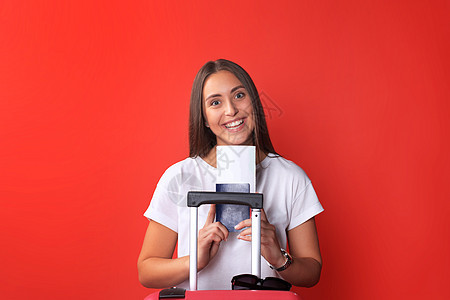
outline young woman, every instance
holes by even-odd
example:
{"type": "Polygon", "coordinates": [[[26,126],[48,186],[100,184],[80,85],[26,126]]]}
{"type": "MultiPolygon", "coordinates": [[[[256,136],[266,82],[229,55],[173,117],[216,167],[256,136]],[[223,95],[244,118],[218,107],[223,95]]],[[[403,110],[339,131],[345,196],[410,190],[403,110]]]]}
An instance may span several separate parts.
{"type": "MultiPolygon", "coordinates": [[[[294,285],[309,287],[315,285],[320,277],[322,263],[314,217],[323,210],[310,181],[301,168],[277,154],[272,145],[268,132],[263,109],[256,87],[247,72],[232,61],[220,60],[207,62],[199,71],[194,81],[191,96],[189,133],[190,157],[171,166],[160,179],[148,209],[144,215],[150,220],[138,261],[139,280],[145,287],[162,288],[174,286],[189,288],[189,212],[186,206],[186,195],[189,190],[215,191],[216,167],[216,145],[254,145],[257,151],[256,192],[264,193],[264,212],[261,223],[261,245],[262,263],[262,277],[280,277],[294,285]],[[178,242],[178,259],[172,257],[178,242]],[[289,253],[285,250],[289,244],[289,253]]],[[[199,289],[231,289],[231,278],[235,275],[251,272],[251,220],[245,220],[236,225],[236,229],[244,229],[239,233],[231,233],[220,223],[215,221],[215,205],[204,205],[199,208],[199,224],[204,224],[199,232],[198,251],[199,289]]]]}

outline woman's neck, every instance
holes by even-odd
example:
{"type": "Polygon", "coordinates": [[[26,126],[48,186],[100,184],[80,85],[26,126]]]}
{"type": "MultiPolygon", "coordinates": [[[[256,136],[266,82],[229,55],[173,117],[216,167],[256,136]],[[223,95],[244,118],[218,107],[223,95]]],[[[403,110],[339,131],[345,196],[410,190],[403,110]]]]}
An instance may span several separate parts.
{"type": "MultiPolygon", "coordinates": [[[[202,157],[202,159],[210,165],[215,168],[217,168],[216,157],[216,146],[214,146],[209,152],[206,156],[202,157]]],[[[259,164],[267,155],[267,154],[260,150],[257,150],[256,153],[256,164],[259,164]]]]}

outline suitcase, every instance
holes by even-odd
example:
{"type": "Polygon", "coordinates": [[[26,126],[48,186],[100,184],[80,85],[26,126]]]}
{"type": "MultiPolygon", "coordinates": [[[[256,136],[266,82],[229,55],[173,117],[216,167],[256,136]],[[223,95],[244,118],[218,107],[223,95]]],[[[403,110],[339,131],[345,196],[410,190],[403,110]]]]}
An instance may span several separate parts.
{"type": "Polygon", "coordinates": [[[190,208],[190,272],[189,276],[190,290],[188,291],[177,287],[162,290],[159,292],[148,295],[144,300],[169,299],[213,299],[217,300],[234,299],[242,299],[249,300],[253,299],[264,300],[280,299],[291,300],[301,300],[302,298],[295,293],[290,291],[268,290],[197,290],[197,255],[198,217],[198,206],[205,204],[233,204],[246,205],[251,208],[252,230],[252,237],[257,237],[252,239],[251,252],[251,262],[252,274],[260,278],[261,276],[261,247],[260,240],[261,216],[260,212],[263,207],[263,195],[256,193],[215,192],[188,192],[187,203],[190,208]]]}

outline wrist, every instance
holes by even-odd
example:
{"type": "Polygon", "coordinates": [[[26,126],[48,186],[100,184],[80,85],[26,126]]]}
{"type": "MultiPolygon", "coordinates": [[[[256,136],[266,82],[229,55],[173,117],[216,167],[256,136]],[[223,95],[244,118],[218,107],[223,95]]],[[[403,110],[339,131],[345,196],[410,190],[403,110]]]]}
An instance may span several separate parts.
{"type": "Polygon", "coordinates": [[[292,258],[289,253],[285,250],[284,249],[280,249],[281,257],[283,257],[279,260],[278,260],[277,264],[273,265],[268,263],[270,268],[277,271],[278,272],[284,271],[286,269],[292,264],[292,258]]]}
{"type": "Polygon", "coordinates": [[[190,268],[190,256],[188,255],[186,256],[185,256],[181,258],[182,260],[182,264],[184,273],[187,273],[189,276],[190,268]]]}
{"type": "Polygon", "coordinates": [[[273,270],[274,268],[275,270],[283,266],[286,262],[286,258],[280,250],[279,252],[279,256],[277,260],[270,264],[273,270]]]}

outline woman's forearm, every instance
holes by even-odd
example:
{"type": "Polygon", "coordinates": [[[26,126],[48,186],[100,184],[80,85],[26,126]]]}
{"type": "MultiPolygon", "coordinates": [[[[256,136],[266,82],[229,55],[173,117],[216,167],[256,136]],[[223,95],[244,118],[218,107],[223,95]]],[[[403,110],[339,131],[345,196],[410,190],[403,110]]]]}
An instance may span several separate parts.
{"type": "Polygon", "coordinates": [[[142,260],[138,264],[139,279],[142,285],[149,288],[166,288],[178,285],[189,278],[189,256],[184,256],[184,257],[172,259],[153,257],[142,260]]]}
{"type": "Polygon", "coordinates": [[[321,265],[316,259],[312,258],[297,258],[293,257],[291,265],[286,269],[284,271],[280,271],[279,274],[287,281],[296,286],[307,287],[311,287],[318,283],[320,278],[321,270],[321,265]]]}

